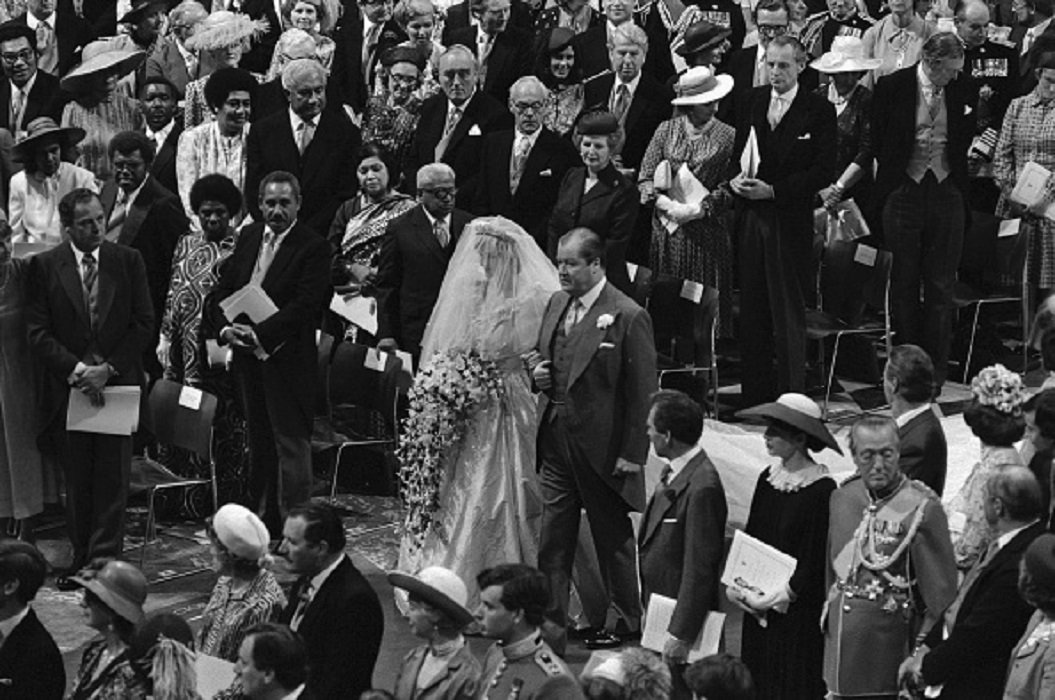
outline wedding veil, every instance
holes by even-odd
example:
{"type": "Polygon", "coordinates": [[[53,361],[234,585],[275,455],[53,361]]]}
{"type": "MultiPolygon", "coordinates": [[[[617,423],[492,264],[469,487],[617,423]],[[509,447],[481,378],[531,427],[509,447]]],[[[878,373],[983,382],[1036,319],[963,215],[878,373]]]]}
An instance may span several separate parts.
{"type": "Polygon", "coordinates": [[[550,296],[560,288],[556,269],[528,233],[513,221],[502,217],[484,217],[473,220],[463,231],[443,281],[438,299],[426,328],[422,345],[422,363],[436,353],[478,351],[485,359],[496,360],[522,354],[535,346],[545,308],[550,296]]]}

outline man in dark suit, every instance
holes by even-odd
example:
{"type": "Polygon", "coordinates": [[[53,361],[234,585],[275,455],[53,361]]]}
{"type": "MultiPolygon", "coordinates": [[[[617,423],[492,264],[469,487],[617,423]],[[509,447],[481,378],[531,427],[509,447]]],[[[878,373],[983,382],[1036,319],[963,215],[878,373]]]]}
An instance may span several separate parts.
{"type": "Polygon", "coordinates": [[[974,131],[975,108],[967,104],[968,82],[957,78],[964,66],[964,47],[955,33],[939,33],[926,40],[920,63],[878,80],[873,101],[872,143],[877,162],[875,194],[882,207],[884,241],[895,254],[891,278],[892,322],[898,341],[920,345],[934,361],[936,392],[945,380],[952,333],[952,294],[963,245],[968,187],[967,155],[974,131]]]}
{"type": "Polygon", "coordinates": [[[0,540],[0,635],[0,698],[23,700],[62,700],[65,690],[65,671],[61,655],[55,642],[29,605],[45,580],[48,565],[43,555],[32,544],[12,539],[0,540]]]}
{"type": "Polygon", "coordinates": [[[284,523],[279,554],[287,561],[289,571],[299,576],[289,595],[289,602],[280,619],[303,638],[308,649],[309,669],[308,690],[317,698],[358,698],[360,693],[372,687],[372,675],[384,632],[384,616],[377,594],[344,551],[346,542],[343,525],[336,511],[327,504],[309,503],[292,510],[284,523]]]}
{"type": "Polygon", "coordinates": [[[182,110],[177,110],[180,94],[176,87],[165,76],[155,75],[146,78],[141,84],[138,95],[139,107],[144,119],[143,133],[154,143],[155,154],[148,173],[169,192],[177,194],[176,159],[179,138],[183,131],[183,123],[182,110]]]}
{"type": "Polygon", "coordinates": [[[1034,610],[1018,593],[1020,565],[1025,549],[1046,530],[1041,522],[1041,492],[1037,480],[1027,468],[1018,466],[1000,469],[989,478],[984,505],[986,519],[992,529],[992,542],[984,557],[967,573],[954,601],[945,611],[944,624],[934,625],[926,639],[902,665],[901,673],[923,678],[921,685],[942,687],[941,697],[998,700],[1002,697],[1009,659],[1034,610]]]}
{"type": "Polygon", "coordinates": [[[242,696],[251,700],[270,700],[292,696],[300,700],[315,700],[316,696],[305,686],[308,676],[308,653],[304,640],[295,632],[285,625],[269,622],[256,624],[248,629],[239,649],[234,671],[240,683],[242,696]]]}
{"type": "Polygon", "coordinates": [[[582,163],[572,143],[543,127],[542,117],[549,91],[534,75],[517,80],[511,89],[509,103],[515,122],[514,130],[499,131],[484,138],[481,160],[482,169],[474,210],[477,215],[502,215],[518,223],[534,238],[542,250],[546,250],[547,220],[557,200],[560,185],[567,170],[582,163]]]}
{"type": "MultiPolygon", "coordinates": [[[[76,572],[94,558],[119,557],[123,548],[124,521],[132,450],[132,437],[66,430],[67,404],[71,391],[82,391],[97,405],[104,401],[103,390],[111,385],[143,386],[142,357],[155,327],[146,269],[140,252],[105,240],[106,220],[103,206],[95,192],[77,188],[63,198],[58,208],[66,242],[30,259],[32,292],[26,314],[29,340],[46,371],[41,397],[45,417],[41,445],[56,450],[67,481],[67,526],[73,549],[72,572],[76,572]]],[[[72,590],[77,585],[64,574],[57,582],[62,590],[72,590]]]]}
{"type": "MultiPolygon", "coordinates": [[[[456,31],[471,27],[477,23],[477,19],[471,11],[471,0],[462,0],[447,8],[445,20],[440,43],[448,47],[458,42],[452,41],[452,34],[456,31]]],[[[523,0],[513,0],[510,9],[510,21],[513,26],[525,30],[532,30],[534,26],[534,21],[531,10],[523,0]]]]}
{"type": "Polygon", "coordinates": [[[943,491],[947,472],[947,443],[941,424],[934,412],[932,403],[934,376],[933,363],[924,350],[917,345],[897,345],[891,350],[884,372],[883,389],[894,419],[897,423],[900,441],[900,469],[907,477],[921,481],[931,488],[940,497],[943,491]]]}
{"type": "Polygon", "coordinates": [[[27,12],[12,20],[26,25],[34,32],[38,54],[37,68],[56,77],[64,76],[74,65],[80,62],[82,48],[95,39],[96,35],[88,21],[74,13],[72,8],[66,5],[56,8],[56,0],[27,0],[26,6],[27,12]]]}
{"type": "Polygon", "coordinates": [[[451,33],[451,42],[469,47],[475,53],[479,67],[479,88],[502,103],[508,101],[510,88],[515,81],[531,71],[534,54],[530,32],[510,26],[510,0],[478,0],[473,4],[478,22],[474,25],[451,33]]]}
{"type": "Polygon", "coordinates": [[[392,18],[393,0],[367,0],[347,9],[335,36],[336,44],[329,95],[337,102],[351,106],[356,113],[362,115],[368,98],[372,93],[379,61],[386,51],[407,40],[406,31],[392,18]]]}
{"type": "Polygon", "coordinates": [[[698,404],[682,392],[661,391],[652,397],[648,423],[649,438],[657,455],[666,460],[659,482],[644,513],[638,542],[643,605],[647,608],[652,593],[673,598],[676,602],[662,656],[672,668],[673,690],[671,698],[692,698],[691,693],[682,678],[689,651],[701,631],[709,610],[717,610],[719,605],[720,570],[723,553],[727,508],[724,490],[718,473],[699,443],[703,427],[703,412],[698,404]]]}
{"type": "Polygon", "coordinates": [[[617,28],[626,24],[632,24],[634,5],[633,0],[609,0],[602,5],[606,20],[596,26],[592,27],[576,37],[575,42],[576,61],[581,71],[581,75],[587,80],[611,69],[611,60],[609,54],[609,48],[614,32],[617,28]]]}
{"type": "Polygon", "coordinates": [[[417,174],[417,188],[420,205],[389,221],[380,252],[377,277],[379,347],[386,350],[403,349],[418,359],[425,327],[434,307],[449,262],[462,231],[472,216],[454,207],[456,178],[452,169],[445,164],[435,163],[422,167],[417,174]]]}
{"type": "Polygon", "coordinates": [[[641,614],[636,567],[636,548],[629,513],[645,509],[642,467],[649,451],[646,424],[649,397],[656,389],[655,351],[649,314],[605,280],[604,241],[590,229],[576,228],[561,238],[556,256],[562,289],[551,297],[545,310],[536,348],[525,359],[535,387],[541,391],[538,445],[539,473],[543,502],[538,568],[549,577],[552,598],[549,618],[562,629],[567,623],[570,578],[575,557],[581,510],[586,509],[609,609],[604,629],[586,641],[593,648],[616,646],[639,631],[641,614]]]}
{"type": "Polygon", "coordinates": [[[743,350],[743,399],[748,407],[774,399],[783,392],[802,392],[805,387],[805,297],[814,284],[815,266],[813,255],[813,203],[815,194],[832,181],[835,164],[836,122],[834,108],[827,100],[799,85],[798,78],[805,66],[806,54],[798,40],[780,35],[770,42],[766,52],[769,85],[753,88],[745,97],[737,124],[734,170],[739,170],[739,157],[752,135],[757,143],[757,172],[736,175],[729,183],[736,198],[736,226],[741,294],[741,346],[743,350]]]}
{"type": "Polygon", "coordinates": [[[169,18],[169,34],[161,39],[146,59],[144,77],[162,76],[169,80],[181,95],[185,92],[187,83],[199,78],[200,63],[197,53],[186,48],[184,42],[193,32],[197,24],[209,14],[197,0],[184,0],[171,11],[169,18]]]}
{"type": "Polygon", "coordinates": [[[178,196],[164,187],[149,174],[154,158],[154,142],[141,132],[122,132],[110,139],[109,152],[114,176],[103,185],[100,196],[107,219],[106,239],[110,241],[134,248],[142,255],[146,267],[152,305],[155,310],[155,329],[149,344],[144,350],[144,366],[151,378],[158,379],[162,370],[153,351],[156,346],[170,281],[172,260],[177,242],[188,229],[188,222],[178,196]]]}
{"type": "Polygon", "coordinates": [[[8,129],[16,136],[25,131],[27,125],[37,117],[48,116],[59,122],[62,103],[59,97],[59,80],[51,74],[38,70],[38,53],[35,47],[35,33],[24,24],[12,21],[0,25],[0,60],[6,80],[0,81],[0,128],[8,129]]]}
{"type": "Polygon", "coordinates": [[[267,173],[282,170],[295,174],[302,187],[304,223],[316,232],[328,231],[338,207],[356,192],[357,153],[360,143],[359,130],[340,109],[327,109],[326,71],[316,60],[298,59],[289,63],[283,71],[283,84],[289,103],[289,110],[276,113],[252,124],[246,143],[247,155],[245,194],[250,212],[257,221],[261,219],[261,211],[257,203],[259,184],[267,173]]]}
{"type": "Polygon", "coordinates": [[[283,31],[283,25],[282,20],[276,12],[276,3],[272,0],[224,0],[222,3],[223,9],[244,13],[254,20],[262,19],[267,21],[267,29],[263,36],[252,42],[251,49],[244,54],[239,62],[239,67],[245,70],[260,74],[266,74],[270,65],[276,44],[283,31]]]}
{"type": "Polygon", "coordinates": [[[299,183],[292,173],[277,171],[268,174],[259,184],[258,205],[262,220],[243,229],[232,255],[226,262],[205,310],[207,335],[234,349],[232,370],[247,424],[249,459],[249,494],[252,507],[276,537],[280,530],[283,516],[294,506],[309,499],[311,484],[311,438],[315,401],[316,346],[315,333],[331,293],[329,278],[331,255],[329,243],[311,228],[297,221],[303,202],[299,183]],[[243,313],[228,319],[220,303],[247,286],[261,289],[278,309],[265,319],[251,319],[243,313]]]}
{"type": "Polygon", "coordinates": [[[644,31],[631,22],[615,30],[609,44],[611,71],[588,81],[585,86],[584,103],[587,109],[609,111],[616,115],[625,131],[625,139],[619,158],[619,167],[636,171],[657,127],[671,115],[673,93],[649,74],[641,71],[649,51],[648,39],[644,31]]]}
{"type": "Polygon", "coordinates": [[[472,208],[481,169],[481,147],[484,135],[513,126],[511,116],[502,103],[477,88],[478,65],[475,57],[467,47],[456,45],[447,50],[439,59],[439,79],[442,92],[422,103],[420,120],[407,159],[406,172],[414,172],[427,163],[440,162],[450,165],[456,174],[458,185],[457,207],[468,210],[472,208]]]}

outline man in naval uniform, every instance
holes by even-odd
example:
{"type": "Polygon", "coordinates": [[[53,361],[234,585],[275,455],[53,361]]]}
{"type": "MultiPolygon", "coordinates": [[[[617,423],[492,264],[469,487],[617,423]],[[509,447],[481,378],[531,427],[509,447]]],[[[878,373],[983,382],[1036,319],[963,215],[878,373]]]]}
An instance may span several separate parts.
{"type": "Polygon", "coordinates": [[[497,641],[488,650],[484,660],[478,700],[530,700],[547,679],[557,676],[573,676],[568,668],[543,639],[539,628],[549,603],[549,588],[546,576],[532,567],[522,564],[503,564],[483,571],[477,577],[481,602],[476,616],[482,626],[484,635],[497,641]]]}
{"type": "Polygon", "coordinates": [[[939,499],[928,486],[904,476],[900,471],[898,428],[892,419],[868,415],[857,422],[851,431],[850,446],[858,472],[832,494],[828,537],[829,555],[828,579],[829,592],[822,623],[825,628],[824,676],[832,697],[896,698],[898,693],[898,670],[902,661],[919,645],[957,594],[957,572],[946,519],[939,499]]]}

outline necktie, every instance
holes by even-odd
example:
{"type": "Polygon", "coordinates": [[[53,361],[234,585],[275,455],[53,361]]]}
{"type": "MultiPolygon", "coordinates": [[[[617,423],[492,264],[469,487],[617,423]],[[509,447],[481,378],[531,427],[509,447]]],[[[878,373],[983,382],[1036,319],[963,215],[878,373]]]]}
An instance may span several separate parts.
{"type": "Polygon", "coordinates": [[[46,72],[57,75],[58,63],[57,48],[55,44],[53,29],[47,21],[43,21],[37,24],[36,30],[37,46],[40,53],[38,60],[38,68],[46,72]]]}
{"type": "Polygon", "coordinates": [[[82,258],[82,282],[84,287],[85,307],[92,328],[96,328],[96,293],[97,271],[96,259],[93,253],[85,253],[82,258]]]}
{"type": "Polygon", "coordinates": [[[584,307],[580,299],[574,299],[571,305],[566,316],[565,325],[565,333],[570,333],[576,324],[579,322],[581,313],[584,307]]]}
{"type": "Polygon", "coordinates": [[[127,215],[128,194],[123,190],[119,190],[118,196],[108,222],[108,226],[106,234],[106,238],[112,242],[116,242],[119,238],[127,215]]]}
{"type": "Polygon", "coordinates": [[[313,586],[311,583],[307,583],[302,588],[298,597],[298,604],[290,623],[290,628],[296,632],[301,623],[312,598],[313,586]]]}
{"type": "Polygon", "coordinates": [[[269,229],[265,229],[263,240],[257,262],[257,265],[251,278],[251,283],[261,285],[268,270],[273,261],[277,247],[277,237],[275,233],[269,229]]]}
{"type": "Polygon", "coordinates": [[[660,480],[661,486],[666,487],[669,485],[670,478],[672,471],[671,465],[666,464],[661,471],[660,480]]]}
{"type": "Polygon", "coordinates": [[[21,124],[22,116],[25,105],[25,98],[22,90],[14,87],[11,98],[11,110],[9,123],[13,134],[21,130],[21,124]]]}
{"type": "Polygon", "coordinates": [[[932,86],[925,90],[927,101],[929,115],[932,122],[935,120],[941,107],[943,96],[943,92],[942,88],[936,86],[932,86]]]}
{"type": "Polygon", "coordinates": [[[450,108],[442,136],[434,150],[434,161],[440,162],[445,152],[452,133],[459,121],[463,112],[462,107],[454,107],[450,108]]]}
{"type": "Polygon", "coordinates": [[[370,26],[364,39],[363,54],[363,77],[367,85],[370,85],[370,79],[371,66],[375,52],[381,27],[381,24],[374,24],[370,26]]]}
{"type": "Polygon", "coordinates": [[[478,84],[482,89],[485,83],[487,70],[487,62],[493,46],[494,39],[494,35],[481,32],[478,51],[479,63],[478,84]]]}
{"type": "Polygon", "coordinates": [[[515,194],[519,185],[530,149],[530,140],[526,137],[521,137],[513,153],[510,168],[510,188],[511,194],[515,194]]]}
{"type": "Polygon", "coordinates": [[[434,234],[440,244],[441,248],[445,249],[449,246],[450,239],[446,224],[443,220],[436,219],[433,224],[433,228],[434,234]]]}
{"type": "Polygon", "coordinates": [[[303,121],[298,127],[298,149],[301,155],[303,155],[310,144],[314,134],[315,129],[315,125],[313,121],[303,121]]]}
{"type": "Polygon", "coordinates": [[[776,129],[780,122],[786,110],[786,98],[778,96],[774,96],[771,100],[769,111],[767,116],[771,129],[776,129]]]}
{"type": "Polygon", "coordinates": [[[624,118],[629,105],[630,99],[629,89],[625,83],[620,83],[617,89],[616,96],[613,106],[613,112],[618,119],[622,122],[624,118]]]}
{"type": "Polygon", "coordinates": [[[769,80],[768,67],[764,56],[757,62],[754,78],[753,87],[769,85],[769,80]]]}

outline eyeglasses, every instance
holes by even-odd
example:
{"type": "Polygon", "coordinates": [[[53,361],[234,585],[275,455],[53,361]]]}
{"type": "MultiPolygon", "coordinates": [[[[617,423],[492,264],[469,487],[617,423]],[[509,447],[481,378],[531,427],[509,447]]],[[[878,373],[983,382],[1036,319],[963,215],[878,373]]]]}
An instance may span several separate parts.
{"type": "Polygon", "coordinates": [[[436,188],[428,187],[421,187],[418,191],[430,194],[436,197],[443,199],[454,197],[456,193],[456,187],[440,187],[436,188]]]}
{"type": "Polygon", "coordinates": [[[35,56],[34,52],[29,49],[24,49],[15,53],[4,53],[0,54],[0,58],[6,65],[12,65],[20,61],[27,63],[35,56]]]}
{"type": "Polygon", "coordinates": [[[788,30],[788,25],[769,25],[759,24],[758,29],[759,33],[765,35],[774,37],[786,34],[788,30]]]}
{"type": "Polygon", "coordinates": [[[417,76],[411,76],[392,73],[390,76],[393,82],[403,85],[409,86],[413,86],[417,84],[419,79],[417,76]]]}
{"type": "Polygon", "coordinates": [[[539,101],[527,102],[522,102],[518,101],[513,103],[514,109],[519,112],[523,112],[532,111],[537,112],[543,109],[544,103],[539,101]]]}
{"type": "Polygon", "coordinates": [[[865,463],[872,464],[878,456],[884,462],[890,461],[898,457],[898,452],[892,448],[884,448],[879,450],[865,450],[855,453],[855,458],[865,463]]]}

